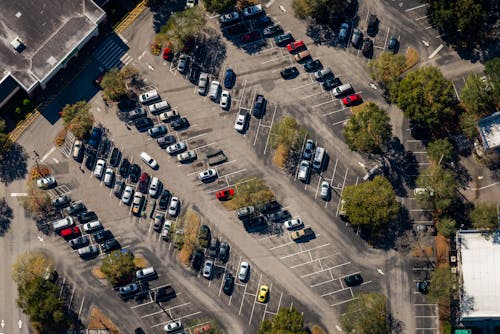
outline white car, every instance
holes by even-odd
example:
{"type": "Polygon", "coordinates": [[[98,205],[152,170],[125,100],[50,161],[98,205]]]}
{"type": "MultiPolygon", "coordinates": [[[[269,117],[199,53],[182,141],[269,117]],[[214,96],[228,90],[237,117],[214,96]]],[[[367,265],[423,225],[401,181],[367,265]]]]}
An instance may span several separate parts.
{"type": "Polygon", "coordinates": [[[248,114],[249,113],[245,113],[243,114],[238,114],[236,119],[234,127],[236,131],[241,132],[243,132],[245,128],[247,120],[248,114]]]}
{"type": "Polygon", "coordinates": [[[193,8],[195,5],[195,0],[186,0],[186,7],[189,8],[193,8]]]}
{"type": "Polygon", "coordinates": [[[233,12],[221,16],[219,20],[220,20],[220,23],[228,23],[239,20],[240,18],[240,16],[238,12],[233,12]]]}
{"type": "Polygon", "coordinates": [[[56,184],[56,180],[54,177],[50,176],[42,178],[36,180],[37,187],[41,189],[47,189],[55,185],[56,184]]]}
{"type": "Polygon", "coordinates": [[[210,260],[207,260],[205,263],[203,271],[203,277],[207,279],[211,279],[213,274],[214,265],[214,261],[210,260]]]}
{"type": "Polygon", "coordinates": [[[197,158],[197,154],[195,150],[191,150],[184,152],[177,155],[177,160],[180,162],[184,162],[196,159],[197,158]]]}
{"type": "Polygon", "coordinates": [[[148,192],[151,197],[155,198],[159,195],[159,191],[162,186],[162,184],[158,177],[153,177],[150,184],[149,190],[148,192]]]}
{"type": "Polygon", "coordinates": [[[223,110],[227,110],[229,109],[230,101],[230,95],[229,91],[225,90],[223,92],[222,90],[220,101],[220,106],[223,110]]]}
{"type": "Polygon", "coordinates": [[[167,147],[166,150],[169,154],[174,154],[179,153],[187,148],[185,140],[180,142],[176,143],[167,147]]]}
{"type": "Polygon", "coordinates": [[[263,12],[262,6],[259,3],[258,5],[255,5],[245,8],[244,7],[243,14],[246,18],[247,17],[255,15],[259,13],[263,12]]]}
{"type": "Polygon", "coordinates": [[[249,262],[242,261],[244,262],[241,262],[239,271],[238,275],[238,279],[243,282],[245,282],[248,278],[250,267],[248,263],[249,262]]]}
{"type": "Polygon", "coordinates": [[[172,197],[168,210],[168,214],[173,217],[177,216],[178,214],[180,202],[178,197],[172,197]]]}
{"type": "Polygon", "coordinates": [[[132,199],[134,191],[134,188],[131,186],[126,186],[126,187],[122,195],[122,197],[121,199],[124,204],[129,205],[132,199]]]}
{"type": "Polygon", "coordinates": [[[285,221],[284,223],[285,229],[286,227],[289,231],[290,230],[303,226],[303,223],[301,219],[299,218],[295,219],[293,219],[285,221]]]}
{"type": "Polygon", "coordinates": [[[179,116],[179,115],[175,109],[174,109],[167,111],[160,114],[159,116],[160,120],[164,122],[168,122],[179,116]]]}
{"type": "Polygon", "coordinates": [[[329,181],[324,181],[321,183],[320,190],[320,197],[324,200],[328,200],[330,196],[330,186],[328,182],[329,181]]]}
{"type": "Polygon", "coordinates": [[[101,159],[99,159],[96,164],[95,168],[94,169],[94,175],[95,177],[100,179],[102,177],[106,164],[105,160],[101,159]]]}
{"type": "Polygon", "coordinates": [[[107,187],[111,187],[113,183],[114,177],[115,176],[114,171],[111,167],[108,167],[105,172],[104,177],[104,183],[107,187]]]}
{"type": "Polygon", "coordinates": [[[216,169],[212,168],[213,169],[210,169],[200,172],[198,175],[199,180],[203,182],[217,177],[217,173],[216,169]]]}
{"type": "Polygon", "coordinates": [[[140,155],[140,159],[151,168],[154,170],[158,169],[159,166],[158,165],[157,161],[153,158],[147,153],[146,152],[142,152],[140,155]]]}
{"type": "Polygon", "coordinates": [[[169,233],[171,229],[172,223],[172,221],[168,220],[167,219],[164,223],[161,233],[162,238],[166,241],[167,240],[168,240],[169,233]]]}
{"type": "Polygon", "coordinates": [[[178,321],[174,321],[166,324],[164,327],[165,332],[170,333],[175,332],[182,328],[182,325],[180,320],[178,321]]]}

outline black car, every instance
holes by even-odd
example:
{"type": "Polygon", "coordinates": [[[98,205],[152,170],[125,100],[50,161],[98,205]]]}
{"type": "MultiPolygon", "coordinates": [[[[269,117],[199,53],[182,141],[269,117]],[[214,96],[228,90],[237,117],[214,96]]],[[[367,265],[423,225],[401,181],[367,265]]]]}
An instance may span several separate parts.
{"type": "Polygon", "coordinates": [[[159,207],[160,209],[165,210],[168,208],[170,202],[171,194],[169,190],[165,189],[164,188],[159,199],[159,203],[158,201],[159,207]]]}
{"type": "Polygon", "coordinates": [[[109,230],[101,230],[93,234],[93,238],[96,243],[103,243],[103,242],[112,238],[113,238],[113,235],[111,231],[109,230]]]}
{"type": "Polygon", "coordinates": [[[123,159],[123,160],[120,167],[119,172],[120,176],[124,177],[122,178],[127,178],[129,174],[130,167],[130,163],[128,159],[123,159]]]}
{"type": "Polygon", "coordinates": [[[77,202],[79,203],[75,203],[69,206],[68,211],[67,211],[69,215],[76,215],[82,212],[87,211],[87,209],[84,203],[82,202],[77,202]]]}
{"type": "Polygon", "coordinates": [[[166,148],[166,147],[171,145],[177,142],[177,138],[173,135],[167,135],[157,139],[157,141],[158,145],[162,148],[166,148]]]}
{"type": "Polygon", "coordinates": [[[98,156],[103,157],[107,156],[108,153],[111,146],[109,139],[105,138],[102,142],[102,143],[99,148],[98,155],[98,156]]]}
{"type": "Polygon", "coordinates": [[[290,218],[291,217],[290,213],[286,210],[282,210],[284,211],[279,211],[268,215],[269,220],[276,223],[282,222],[290,218]]]}
{"type": "Polygon", "coordinates": [[[224,281],[223,290],[226,295],[231,295],[233,291],[235,279],[233,275],[230,273],[226,273],[224,277],[224,281]]]}
{"type": "Polygon", "coordinates": [[[65,195],[53,199],[52,204],[56,209],[60,209],[65,207],[69,205],[71,201],[71,199],[69,196],[65,195]]]}
{"type": "Polygon", "coordinates": [[[350,287],[353,286],[360,285],[363,281],[363,279],[361,275],[359,274],[354,274],[343,278],[346,285],[350,287]]]}
{"type": "Polygon", "coordinates": [[[230,68],[226,70],[226,72],[224,80],[224,86],[229,89],[233,88],[236,81],[236,75],[233,69],[230,68]]]}
{"type": "Polygon", "coordinates": [[[229,258],[230,252],[230,245],[224,242],[220,244],[219,253],[219,259],[224,262],[227,262],[229,258]]]}
{"type": "Polygon", "coordinates": [[[263,35],[267,37],[270,37],[275,35],[276,34],[284,33],[283,32],[283,30],[281,26],[277,24],[274,24],[273,26],[267,27],[263,30],[263,35]]]}
{"type": "Polygon", "coordinates": [[[129,176],[130,181],[134,183],[138,182],[141,173],[141,169],[137,164],[133,164],[130,169],[129,176]]]}
{"type": "Polygon", "coordinates": [[[94,152],[88,152],[87,150],[87,157],[85,163],[85,165],[88,170],[93,171],[96,157],[94,152]]]}
{"type": "Polygon", "coordinates": [[[222,31],[230,35],[236,35],[241,34],[247,31],[247,28],[245,24],[241,23],[236,25],[231,26],[224,30],[222,31]]]}
{"type": "Polygon", "coordinates": [[[299,73],[298,69],[295,67],[287,67],[289,68],[282,69],[280,72],[281,75],[284,80],[295,78],[299,73]]]}
{"type": "Polygon", "coordinates": [[[289,33],[285,34],[282,34],[275,37],[274,36],[275,43],[279,46],[283,46],[289,43],[294,41],[294,40],[293,36],[289,33]]]}
{"type": "Polygon", "coordinates": [[[80,236],[74,239],[70,240],[69,241],[70,246],[74,249],[78,249],[88,245],[90,240],[89,241],[89,237],[85,235],[86,236],[80,236]]]}
{"type": "Polygon", "coordinates": [[[263,95],[257,94],[255,98],[255,100],[253,108],[253,115],[258,118],[262,117],[265,113],[267,102],[263,95]]]}
{"type": "Polygon", "coordinates": [[[272,201],[262,205],[259,209],[259,211],[263,214],[269,214],[276,211],[280,210],[281,206],[277,201],[272,201]]]}
{"type": "Polygon", "coordinates": [[[87,223],[91,221],[94,221],[98,219],[98,217],[95,212],[91,211],[87,211],[80,213],[77,217],[78,221],[82,224],[87,223]]]}
{"type": "Polygon", "coordinates": [[[416,283],[416,285],[417,291],[423,294],[426,294],[428,291],[429,285],[429,281],[420,281],[416,283]]]}
{"type": "Polygon", "coordinates": [[[322,85],[323,89],[328,90],[330,90],[341,85],[342,85],[342,83],[340,79],[336,77],[328,76],[322,83],[322,85]]]}
{"type": "Polygon", "coordinates": [[[188,78],[191,83],[196,84],[198,83],[199,76],[200,74],[200,70],[199,66],[195,63],[193,63],[189,71],[188,78]]]}
{"type": "Polygon", "coordinates": [[[178,118],[172,121],[171,124],[172,128],[175,130],[180,130],[189,127],[189,121],[184,117],[180,118],[178,118]]]}
{"type": "Polygon", "coordinates": [[[144,132],[153,127],[154,124],[152,120],[151,119],[146,117],[147,118],[142,118],[135,121],[134,124],[136,128],[139,132],[144,132]]]}
{"type": "Polygon", "coordinates": [[[119,164],[121,159],[121,155],[122,155],[119,149],[115,147],[114,147],[111,154],[110,160],[109,162],[112,167],[117,167],[119,164]]]}
{"type": "Polygon", "coordinates": [[[165,301],[170,299],[176,296],[175,290],[173,289],[171,285],[167,285],[158,289],[156,292],[155,299],[156,302],[165,301]]]}
{"type": "Polygon", "coordinates": [[[108,240],[101,244],[101,247],[103,252],[108,253],[114,250],[120,249],[121,248],[119,243],[115,238],[108,240]]]}
{"type": "Polygon", "coordinates": [[[366,38],[363,40],[362,51],[363,55],[366,57],[370,57],[372,53],[373,45],[373,43],[371,39],[370,38],[366,38]]]}
{"type": "Polygon", "coordinates": [[[200,226],[199,233],[199,241],[200,245],[202,245],[206,246],[210,240],[211,238],[211,232],[210,228],[206,225],[204,225],[204,224],[200,226]]]}
{"type": "Polygon", "coordinates": [[[319,59],[313,60],[312,59],[307,61],[306,61],[303,66],[304,66],[304,70],[308,72],[314,72],[324,67],[323,66],[319,59]]]}
{"type": "Polygon", "coordinates": [[[213,258],[217,258],[217,254],[218,256],[220,242],[219,242],[218,238],[214,237],[213,237],[210,242],[209,249],[208,247],[209,252],[209,256],[213,258]]]}
{"type": "Polygon", "coordinates": [[[200,270],[204,260],[204,254],[203,250],[199,249],[194,252],[194,253],[192,261],[192,267],[197,271],[199,271],[200,270]]]}

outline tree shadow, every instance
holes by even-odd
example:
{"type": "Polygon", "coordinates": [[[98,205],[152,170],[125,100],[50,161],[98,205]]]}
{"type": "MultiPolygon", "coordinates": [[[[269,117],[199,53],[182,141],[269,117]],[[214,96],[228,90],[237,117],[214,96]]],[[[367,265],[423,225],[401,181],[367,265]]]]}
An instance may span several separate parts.
{"type": "Polygon", "coordinates": [[[172,13],[177,12],[183,10],[185,5],[185,1],[181,0],[175,1],[151,1],[149,6],[150,10],[153,14],[153,22],[152,22],[155,33],[158,33],[163,25],[166,23],[172,14],[172,13]]]}
{"type": "Polygon", "coordinates": [[[3,197],[0,201],[0,236],[2,236],[9,230],[10,226],[11,220],[13,217],[13,212],[6,201],[3,197]]]}
{"type": "Polygon", "coordinates": [[[406,232],[410,229],[410,217],[407,208],[402,206],[399,213],[398,218],[385,227],[382,227],[377,230],[373,229],[369,237],[369,241],[375,248],[384,249],[382,250],[396,249],[402,245],[397,243],[400,237],[404,237],[406,232]]]}
{"type": "Polygon", "coordinates": [[[4,154],[0,162],[0,181],[7,185],[17,179],[22,179],[26,176],[27,172],[27,164],[28,154],[24,150],[22,146],[14,142],[9,150],[9,151],[4,154]]]}
{"type": "Polygon", "coordinates": [[[384,159],[387,170],[386,176],[393,186],[398,196],[406,196],[407,194],[404,184],[405,184],[410,188],[414,188],[416,179],[418,175],[418,162],[415,155],[410,151],[406,151],[399,139],[400,138],[394,137],[387,145],[386,151],[384,155],[384,159]]]}
{"type": "Polygon", "coordinates": [[[212,29],[208,29],[205,37],[201,42],[203,50],[203,63],[201,63],[201,67],[202,71],[212,74],[216,76],[218,75],[222,65],[225,60],[227,55],[227,51],[223,41],[222,40],[221,35],[212,29]]]}

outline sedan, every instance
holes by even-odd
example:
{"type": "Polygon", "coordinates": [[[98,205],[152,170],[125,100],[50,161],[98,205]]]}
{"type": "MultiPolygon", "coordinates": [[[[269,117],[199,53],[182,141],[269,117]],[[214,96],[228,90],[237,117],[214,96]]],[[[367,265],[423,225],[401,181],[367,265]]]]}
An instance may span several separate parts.
{"type": "Polygon", "coordinates": [[[121,248],[119,243],[115,238],[108,240],[101,244],[102,251],[105,253],[108,253],[114,250],[120,249],[121,248]]]}
{"type": "Polygon", "coordinates": [[[363,41],[362,52],[365,57],[370,57],[372,52],[373,47],[373,43],[371,39],[369,38],[365,38],[363,41]]]}
{"type": "Polygon", "coordinates": [[[172,333],[177,331],[178,330],[182,328],[182,325],[180,320],[178,321],[176,321],[168,323],[164,326],[164,331],[168,333],[172,333]]]}
{"type": "Polygon", "coordinates": [[[173,217],[177,216],[178,214],[180,203],[179,198],[177,197],[172,197],[168,210],[168,214],[173,217]]]}
{"type": "Polygon", "coordinates": [[[238,275],[238,279],[243,282],[246,282],[248,278],[250,269],[248,262],[244,261],[242,262],[241,262],[239,271],[238,275]]]}
{"type": "Polygon", "coordinates": [[[168,60],[166,61],[171,61],[173,58],[173,54],[172,50],[168,47],[163,50],[163,59],[168,60]]]}
{"type": "Polygon", "coordinates": [[[78,249],[80,248],[88,245],[90,241],[88,236],[86,235],[84,236],[80,236],[74,239],[70,240],[69,241],[70,246],[74,249],[78,249]]]}
{"type": "Polygon", "coordinates": [[[220,107],[224,110],[228,110],[230,105],[230,95],[229,91],[223,90],[225,91],[222,91],[220,99],[220,107]]]}
{"type": "Polygon", "coordinates": [[[119,288],[119,292],[121,296],[126,296],[134,293],[138,291],[139,289],[138,285],[134,283],[132,283],[125,286],[119,288]]]}
{"type": "Polygon", "coordinates": [[[330,183],[329,185],[328,181],[324,181],[321,183],[320,190],[320,196],[323,200],[327,201],[330,197],[330,183]]]}
{"type": "Polygon", "coordinates": [[[148,130],[148,134],[153,138],[157,138],[167,133],[167,127],[163,125],[157,125],[148,130]]]}
{"type": "Polygon", "coordinates": [[[393,53],[397,53],[399,48],[399,42],[397,38],[395,37],[391,37],[388,44],[388,49],[392,51],[393,53]]]}
{"type": "Polygon", "coordinates": [[[185,141],[181,141],[181,142],[176,143],[167,147],[166,150],[171,155],[179,153],[185,150],[187,146],[185,141]]]}
{"type": "Polygon", "coordinates": [[[285,221],[284,225],[286,229],[291,230],[295,229],[296,228],[302,227],[304,225],[301,219],[299,218],[295,219],[293,219],[285,221]]]}
{"type": "Polygon", "coordinates": [[[206,279],[211,279],[213,274],[214,264],[215,263],[211,260],[207,260],[205,263],[203,271],[203,277],[208,278],[206,279]]]}
{"type": "Polygon", "coordinates": [[[305,62],[303,66],[304,66],[304,70],[308,72],[314,72],[320,70],[323,66],[319,59],[313,60],[312,59],[310,60],[305,62]]]}
{"type": "Polygon", "coordinates": [[[327,77],[322,83],[322,85],[323,89],[328,90],[330,90],[341,85],[342,85],[342,83],[340,79],[336,77],[327,77]]]}
{"type": "Polygon", "coordinates": [[[226,73],[224,79],[224,84],[225,88],[231,89],[234,85],[236,80],[236,75],[232,68],[230,68],[226,70],[226,73]]]}
{"type": "Polygon", "coordinates": [[[286,220],[290,217],[290,213],[286,210],[282,211],[280,211],[273,213],[271,213],[268,217],[270,220],[276,223],[278,223],[286,220]]]}
{"type": "Polygon", "coordinates": [[[269,287],[266,285],[262,285],[259,290],[258,298],[257,298],[259,302],[263,303],[267,300],[269,292],[269,287]]]}
{"type": "Polygon", "coordinates": [[[246,113],[242,114],[238,114],[234,125],[235,130],[239,132],[243,132],[245,128],[247,122],[248,114],[246,113]]]}
{"type": "Polygon", "coordinates": [[[71,199],[69,196],[65,195],[57,198],[52,201],[52,205],[57,209],[59,209],[65,207],[69,205],[71,201],[71,199]]]}
{"type": "Polygon", "coordinates": [[[290,53],[294,53],[305,48],[305,45],[303,41],[302,40],[298,40],[298,41],[293,42],[287,45],[287,49],[290,53]]]}
{"type": "Polygon", "coordinates": [[[189,121],[184,117],[180,118],[178,118],[174,119],[171,123],[172,128],[175,130],[179,130],[187,128],[189,125],[189,121]]]}
{"type": "Polygon", "coordinates": [[[344,41],[347,36],[349,29],[349,24],[347,23],[343,23],[340,28],[340,30],[338,36],[339,40],[344,41]]]}
{"type": "Polygon", "coordinates": [[[82,202],[77,202],[79,203],[75,203],[69,206],[68,211],[67,210],[68,215],[73,215],[73,216],[85,211],[87,211],[87,209],[84,203],[82,202]]]}
{"type": "Polygon", "coordinates": [[[358,28],[354,29],[351,39],[351,43],[355,48],[359,48],[361,42],[363,38],[363,36],[362,32],[358,29],[356,29],[358,28]]]}
{"type": "Polygon", "coordinates": [[[177,141],[176,137],[173,135],[166,135],[166,136],[158,138],[157,141],[158,145],[162,148],[164,148],[173,144],[177,141]]]}
{"type": "Polygon", "coordinates": [[[315,149],[315,143],[313,140],[309,139],[306,142],[302,156],[302,158],[306,160],[310,160],[311,159],[315,149]]]}
{"type": "Polygon", "coordinates": [[[265,37],[269,37],[279,33],[282,33],[283,31],[282,27],[280,25],[276,24],[272,25],[274,26],[266,27],[263,31],[263,33],[265,37]]]}
{"type": "Polygon", "coordinates": [[[362,276],[358,273],[359,274],[354,274],[343,278],[346,285],[350,287],[353,286],[360,285],[363,281],[363,280],[362,276]]]}
{"type": "Polygon", "coordinates": [[[228,200],[229,199],[233,196],[234,196],[235,192],[233,188],[228,188],[230,189],[219,190],[221,191],[216,192],[216,198],[220,201],[228,200]]]}
{"type": "Polygon", "coordinates": [[[184,152],[177,155],[177,160],[182,163],[186,162],[191,161],[197,158],[197,154],[195,150],[191,150],[184,152]]]}
{"type": "Polygon", "coordinates": [[[352,94],[342,99],[342,101],[345,106],[349,106],[355,103],[361,102],[362,98],[360,94],[352,94]]]}
{"type": "Polygon", "coordinates": [[[283,79],[287,80],[288,79],[295,78],[299,73],[298,69],[295,67],[287,67],[289,68],[282,69],[280,72],[281,75],[283,79]]]}
{"type": "Polygon", "coordinates": [[[119,171],[120,176],[127,178],[129,173],[130,165],[130,163],[128,159],[124,159],[121,164],[119,171]]]}
{"type": "Polygon", "coordinates": [[[224,262],[228,261],[230,253],[230,245],[224,242],[220,244],[219,253],[219,259],[224,262]]]}
{"type": "Polygon", "coordinates": [[[96,164],[95,168],[94,169],[94,175],[95,177],[100,179],[102,177],[106,164],[105,160],[101,159],[99,159],[96,164]]]}
{"type": "Polygon", "coordinates": [[[212,179],[217,178],[218,174],[216,169],[212,168],[201,172],[198,175],[198,177],[200,181],[205,182],[212,179]]]}
{"type": "Polygon", "coordinates": [[[170,190],[164,189],[161,194],[160,197],[158,204],[159,202],[159,208],[163,210],[166,210],[168,206],[171,196],[170,190]]]}
{"type": "Polygon", "coordinates": [[[178,117],[180,117],[179,116],[178,112],[174,109],[171,109],[171,110],[164,112],[159,115],[160,120],[163,122],[169,122],[174,119],[178,117]]]}
{"type": "Polygon", "coordinates": [[[132,186],[126,186],[125,190],[124,191],[121,199],[124,204],[129,205],[131,201],[133,196],[134,190],[132,186]]]}
{"type": "Polygon", "coordinates": [[[234,287],[235,278],[234,277],[231,273],[226,273],[224,277],[224,281],[223,290],[226,295],[231,295],[234,287]]]}
{"type": "Polygon", "coordinates": [[[179,58],[178,64],[177,66],[177,70],[180,72],[178,73],[184,74],[187,68],[187,64],[188,60],[187,56],[184,54],[182,54],[179,58]]]}

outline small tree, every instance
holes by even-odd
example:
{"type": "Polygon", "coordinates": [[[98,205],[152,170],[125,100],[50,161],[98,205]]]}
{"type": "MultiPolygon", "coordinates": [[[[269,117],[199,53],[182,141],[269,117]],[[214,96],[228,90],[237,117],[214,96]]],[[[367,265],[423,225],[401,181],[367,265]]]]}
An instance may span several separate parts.
{"type": "Polygon", "coordinates": [[[112,252],[102,260],[100,268],[101,272],[105,274],[109,282],[114,286],[128,282],[132,279],[133,275],[135,269],[134,258],[133,254],[129,252],[124,253],[118,250],[112,252]]]}
{"type": "Polygon", "coordinates": [[[15,282],[19,285],[23,285],[37,278],[41,278],[45,277],[48,273],[52,273],[55,269],[55,264],[53,259],[42,252],[38,251],[24,253],[18,256],[12,268],[12,277],[15,282]]]}
{"type": "Polygon", "coordinates": [[[13,143],[10,138],[9,135],[3,132],[0,132],[0,158],[3,158],[6,153],[10,151],[10,147],[11,148],[13,143]]]}
{"type": "Polygon", "coordinates": [[[378,227],[383,226],[396,219],[400,209],[393,187],[385,177],[381,176],[377,176],[371,181],[345,187],[341,197],[345,200],[344,208],[350,222],[354,225],[366,225],[374,227],[378,227]]]}
{"type": "Polygon", "coordinates": [[[223,13],[229,10],[235,6],[236,2],[236,0],[205,0],[204,3],[205,7],[208,12],[212,12],[223,13]]]}
{"type": "Polygon", "coordinates": [[[305,334],[309,332],[304,329],[304,319],[302,314],[298,312],[295,308],[291,307],[291,308],[285,307],[287,308],[280,308],[277,314],[270,319],[266,319],[261,323],[257,333],[260,334],[275,334],[284,333],[305,334]]]}
{"type": "Polygon", "coordinates": [[[187,41],[194,38],[201,33],[206,23],[206,19],[205,12],[198,6],[179,12],[172,14],[165,25],[161,27],[159,35],[161,38],[155,40],[161,44],[167,41],[171,43],[170,47],[175,52],[180,51],[184,46],[187,41]]]}
{"type": "Polygon", "coordinates": [[[88,104],[84,101],[79,101],[73,104],[67,104],[63,109],[61,113],[61,117],[62,117],[65,124],[70,124],[72,121],[78,114],[88,112],[89,108],[88,104]]]}
{"type": "Polygon", "coordinates": [[[487,81],[483,81],[478,74],[472,73],[467,76],[465,80],[465,85],[461,93],[461,99],[468,111],[480,117],[487,116],[495,112],[496,106],[495,96],[492,92],[490,85],[487,81]]]}
{"type": "Polygon", "coordinates": [[[102,93],[105,100],[118,101],[122,96],[126,94],[126,87],[122,76],[120,72],[117,68],[113,68],[104,75],[100,85],[103,89],[102,93]]]}
{"type": "Polygon", "coordinates": [[[427,150],[428,155],[430,160],[436,164],[441,163],[445,163],[451,161],[453,157],[453,147],[451,143],[450,143],[448,139],[444,138],[445,139],[438,139],[434,141],[429,143],[427,150]]]}
{"type": "Polygon", "coordinates": [[[387,307],[387,300],[385,296],[380,293],[364,293],[357,296],[357,298],[349,302],[346,312],[340,316],[340,322],[343,330],[348,333],[371,334],[385,334],[391,332],[390,323],[390,313],[387,307]]]}
{"type": "Polygon", "coordinates": [[[460,115],[459,121],[460,127],[465,136],[466,136],[471,139],[477,137],[479,133],[478,134],[477,123],[478,117],[470,112],[466,111],[467,112],[462,112],[460,115]]]}
{"type": "Polygon", "coordinates": [[[427,189],[428,190],[415,196],[420,205],[426,208],[433,210],[437,216],[446,211],[455,201],[457,197],[458,182],[455,175],[452,171],[443,169],[440,165],[431,165],[419,175],[416,181],[418,187],[427,189]]]}
{"type": "Polygon", "coordinates": [[[392,133],[392,128],[389,122],[390,120],[387,112],[379,107],[374,102],[368,102],[362,110],[352,116],[349,120],[344,131],[344,136],[348,145],[351,150],[372,153],[377,153],[381,152],[383,147],[391,137],[392,133]]]}
{"type": "Polygon", "coordinates": [[[42,214],[48,214],[52,210],[52,206],[50,197],[47,193],[36,187],[30,184],[28,190],[27,196],[22,199],[21,203],[24,208],[33,215],[42,214]]]}
{"type": "Polygon", "coordinates": [[[442,217],[437,224],[437,229],[440,234],[447,238],[449,238],[452,234],[456,232],[457,228],[456,227],[456,222],[454,219],[447,217],[442,217]]]}
{"type": "Polygon", "coordinates": [[[427,297],[429,301],[435,303],[435,302],[448,303],[452,295],[453,290],[453,285],[456,284],[456,280],[455,276],[451,272],[449,265],[444,265],[437,268],[431,273],[431,277],[427,297]]]}
{"type": "Polygon", "coordinates": [[[92,128],[94,122],[94,118],[91,112],[87,110],[88,111],[83,111],[75,116],[71,123],[70,128],[75,137],[79,139],[83,139],[89,132],[92,128]]]}
{"type": "Polygon", "coordinates": [[[472,222],[472,226],[476,229],[481,230],[493,230],[498,228],[498,224],[497,209],[495,205],[486,203],[478,203],[470,213],[470,218],[472,222]]]}
{"type": "Polygon", "coordinates": [[[485,72],[488,77],[490,82],[493,89],[493,93],[495,97],[496,104],[498,105],[500,102],[500,57],[496,57],[486,62],[485,63],[485,72]]]}
{"type": "Polygon", "coordinates": [[[379,57],[369,63],[368,66],[370,70],[370,74],[373,79],[382,83],[386,88],[390,87],[392,83],[396,82],[406,67],[406,56],[399,54],[395,54],[388,52],[383,52],[379,57]]]}
{"type": "Polygon", "coordinates": [[[128,65],[121,69],[121,74],[124,79],[131,79],[137,77],[139,74],[139,70],[137,67],[130,65],[128,65]]]}

